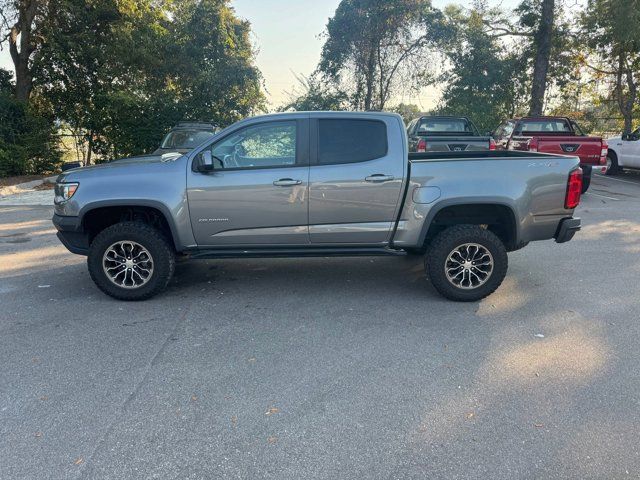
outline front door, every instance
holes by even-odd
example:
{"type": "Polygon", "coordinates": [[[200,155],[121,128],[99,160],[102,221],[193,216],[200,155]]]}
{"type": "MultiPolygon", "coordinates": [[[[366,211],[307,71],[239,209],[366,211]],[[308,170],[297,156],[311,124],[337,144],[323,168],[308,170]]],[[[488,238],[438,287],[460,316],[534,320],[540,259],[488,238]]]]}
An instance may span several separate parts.
{"type": "Polygon", "coordinates": [[[623,141],[621,163],[625,166],[635,168],[640,168],[640,129],[638,129],[631,133],[629,139],[623,141]]]}
{"type": "Polygon", "coordinates": [[[206,173],[190,171],[188,177],[188,200],[192,225],[198,246],[293,246],[309,244],[308,225],[308,119],[287,120],[273,120],[241,127],[218,139],[209,148],[214,160],[214,170],[206,173]]]}
{"type": "Polygon", "coordinates": [[[407,166],[406,146],[402,140],[405,136],[403,125],[393,116],[388,116],[384,121],[364,115],[360,118],[339,119],[328,114],[322,114],[311,120],[312,155],[309,184],[309,231],[312,244],[334,245],[338,244],[381,245],[388,242],[397,217],[407,166]]]}

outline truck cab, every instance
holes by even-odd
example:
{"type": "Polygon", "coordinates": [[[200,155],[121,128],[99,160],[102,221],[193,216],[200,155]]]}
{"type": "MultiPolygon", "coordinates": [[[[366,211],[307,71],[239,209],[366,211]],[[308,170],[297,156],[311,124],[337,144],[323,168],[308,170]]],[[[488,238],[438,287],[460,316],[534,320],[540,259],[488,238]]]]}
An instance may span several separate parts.
{"type": "Polygon", "coordinates": [[[614,175],[625,169],[640,169],[640,128],[638,128],[631,133],[608,139],[609,149],[607,160],[607,175],[614,175]]]}

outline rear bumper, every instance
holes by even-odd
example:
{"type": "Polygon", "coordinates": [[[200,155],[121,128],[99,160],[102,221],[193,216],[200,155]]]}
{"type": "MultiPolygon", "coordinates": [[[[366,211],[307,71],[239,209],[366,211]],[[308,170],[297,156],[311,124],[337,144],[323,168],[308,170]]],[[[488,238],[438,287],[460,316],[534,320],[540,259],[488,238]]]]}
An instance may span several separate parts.
{"type": "Polygon", "coordinates": [[[88,255],[89,245],[89,241],[88,234],[83,231],[82,225],[80,219],[77,217],[67,217],[54,214],[52,221],[57,230],[57,236],[63,245],[72,253],[80,255],[88,255]]]}
{"type": "Polygon", "coordinates": [[[557,232],[554,237],[557,243],[565,243],[569,241],[574,237],[575,233],[581,229],[581,218],[566,218],[560,221],[557,232]]]}

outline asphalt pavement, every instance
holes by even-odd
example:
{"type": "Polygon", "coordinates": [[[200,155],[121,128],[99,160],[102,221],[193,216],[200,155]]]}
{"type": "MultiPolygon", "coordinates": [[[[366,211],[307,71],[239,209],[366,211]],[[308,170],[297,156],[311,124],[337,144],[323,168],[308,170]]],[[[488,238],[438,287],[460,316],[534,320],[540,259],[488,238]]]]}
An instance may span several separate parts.
{"type": "Polygon", "coordinates": [[[0,478],[5,479],[427,479],[615,479],[640,477],[640,175],[628,174],[613,178],[596,177],[578,212],[585,226],[571,243],[538,242],[510,255],[510,270],[502,288],[481,303],[455,304],[439,297],[424,276],[420,258],[267,259],[207,261],[180,264],[168,292],[145,303],[122,303],[104,296],[91,282],[83,258],[68,253],[55,239],[50,206],[0,204],[0,478]]]}

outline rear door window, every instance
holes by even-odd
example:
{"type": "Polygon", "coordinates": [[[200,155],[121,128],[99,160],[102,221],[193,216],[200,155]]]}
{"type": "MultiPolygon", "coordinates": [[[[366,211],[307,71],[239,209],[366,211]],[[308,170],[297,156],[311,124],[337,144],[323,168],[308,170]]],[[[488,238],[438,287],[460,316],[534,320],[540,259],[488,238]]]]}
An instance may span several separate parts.
{"type": "Polygon", "coordinates": [[[338,119],[320,119],[318,133],[318,164],[333,164],[354,163],[368,161],[386,156],[388,149],[386,124],[382,121],[353,119],[346,120],[338,119]]]}

